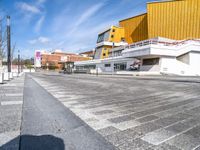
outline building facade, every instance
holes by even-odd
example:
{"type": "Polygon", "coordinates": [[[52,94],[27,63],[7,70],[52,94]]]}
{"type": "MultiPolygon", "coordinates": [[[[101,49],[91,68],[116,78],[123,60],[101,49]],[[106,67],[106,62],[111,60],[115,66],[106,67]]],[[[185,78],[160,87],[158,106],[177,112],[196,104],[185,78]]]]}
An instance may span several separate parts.
{"type": "Polygon", "coordinates": [[[125,19],[120,21],[119,23],[120,27],[124,27],[125,36],[125,40],[130,44],[136,42],[153,38],[158,37],[165,37],[171,39],[177,40],[181,40],[190,38],[200,38],[200,2],[199,0],[174,0],[172,1],[165,1],[153,2],[147,3],[147,13],[137,16],[125,19]]]}
{"type": "Polygon", "coordinates": [[[108,58],[109,56],[109,54],[112,48],[121,46],[127,44],[124,41],[124,28],[119,27],[115,26],[111,26],[98,34],[97,42],[95,50],[94,59],[101,59],[108,58]]]}
{"type": "Polygon", "coordinates": [[[200,76],[199,63],[200,65],[200,0],[167,0],[165,1],[151,2],[147,4],[147,12],[136,16],[119,21],[119,27],[113,26],[105,30],[98,35],[98,38],[95,53],[94,60],[81,62],[76,62],[75,65],[78,69],[83,68],[93,72],[104,73],[110,73],[123,71],[138,70],[133,73],[166,74],[200,76]]]}
{"type": "Polygon", "coordinates": [[[56,51],[51,53],[45,52],[41,52],[41,67],[45,69],[49,68],[50,69],[55,69],[62,70],[65,64],[65,63],[70,62],[83,61],[90,60],[93,58],[89,57],[86,57],[78,54],[70,53],[66,53],[59,50],[58,52],[58,50],[56,51]]]}

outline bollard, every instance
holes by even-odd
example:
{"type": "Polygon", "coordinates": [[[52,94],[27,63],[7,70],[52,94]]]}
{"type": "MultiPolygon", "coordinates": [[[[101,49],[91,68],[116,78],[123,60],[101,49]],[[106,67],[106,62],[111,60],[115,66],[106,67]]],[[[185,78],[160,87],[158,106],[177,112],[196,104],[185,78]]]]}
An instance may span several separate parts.
{"type": "Polygon", "coordinates": [[[0,73],[0,84],[3,84],[4,73],[0,73]]]}
{"type": "Polygon", "coordinates": [[[13,79],[13,73],[11,72],[9,72],[9,79],[13,79]]]}
{"type": "Polygon", "coordinates": [[[17,72],[13,72],[13,77],[17,77],[18,75],[18,73],[17,72]]]}
{"type": "Polygon", "coordinates": [[[9,81],[9,73],[7,72],[5,72],[3,77],[3,81],[9,81]]]}

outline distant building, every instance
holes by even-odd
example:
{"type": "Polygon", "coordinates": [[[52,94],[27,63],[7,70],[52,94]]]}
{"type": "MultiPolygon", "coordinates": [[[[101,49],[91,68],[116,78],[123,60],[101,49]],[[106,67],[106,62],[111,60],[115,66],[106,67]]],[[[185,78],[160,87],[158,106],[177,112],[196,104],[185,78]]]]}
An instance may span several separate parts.
{"type": "Polygon", "coordinates": [[[94,58],[94,56],[95,50],[89,50],[91,51],[87,51],[79,53],[81,55],[85,57],[89,57],[94,58]]]}
{"type": "Polygon", "coordinates": [[[36,67],[41,67],[45,69],[47,68],[52,69],[56,69],[60,70],[63,69],[65,63],[69,62],[84,61],[92,59],[89,57],[85,57],[77,54],[71,53],[62,52],[61,50],[55,50],[55,51],[51,53],[43,51],[35,51],[37,52],[37,56],[35,53],[35,60],[38,60],[34,62],[36,67]],[[39,56],[40,53],[40,58],[39,56]]]}

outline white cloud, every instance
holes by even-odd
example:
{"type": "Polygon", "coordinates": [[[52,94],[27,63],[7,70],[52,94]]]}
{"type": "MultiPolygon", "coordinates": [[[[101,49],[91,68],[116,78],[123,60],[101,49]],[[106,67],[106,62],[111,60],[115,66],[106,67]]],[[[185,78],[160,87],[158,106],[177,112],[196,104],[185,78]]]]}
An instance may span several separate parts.
{"type": "Polygon", "coordinates": [[[35,6],[29,4],[24,2],[18,2],[17,5],[17,7],[23,11],[30,12],[36,14],[41,13],[40,9],[35,6]]]}
{"type": "Polygon", "coordinates": [[[43,16],[41,16],[39,20],[37,22],[35,26],[35,31],[38,32],[39,32],[41,28],[45,18],[44,14],[43,16]]]}
{"type": "Polygon", "coordinates": [[[68,33],[70,34],[74,33],[77,29],[77,28],[91,17],[99,10],[104,6],[104,3],[100,3],[96,4],[88,8],[77,20],[78,20],[74,25],[70,32],[68,33]]]}
{"type": "Polygon", "coordinates": [[[84,12],[76,23],[75,26],[78,26],[87,20],[97,12],[104,4],[105,3],[100,3],[96,4],[92,6],[89,8],[88,9],[88,10],[84,12]]]}
{"type": "Polygon", "coordinates": [[[35,39],[27,41],[31,44],[46,44],[50,42],[50,39],[49,38],[40,36],[41,37],[39,37],[35,39]]]}

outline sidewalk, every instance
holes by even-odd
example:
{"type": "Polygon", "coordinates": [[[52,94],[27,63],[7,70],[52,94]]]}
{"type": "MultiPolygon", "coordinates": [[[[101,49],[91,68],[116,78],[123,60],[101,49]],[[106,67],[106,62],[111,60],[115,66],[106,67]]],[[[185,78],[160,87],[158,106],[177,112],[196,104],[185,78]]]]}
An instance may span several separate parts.
{"type": "Polygon", "coordinates": [[[8,145],[4,145],[13,139],[17,137],[19,137],[20,133],[21,122],[22,114],[23,95],[24,81],[24,75],[22,76],[14,79],[10,81],[5,84],[0,84],[0,149],[18,149],[19,147],[19,138],[10,144],[8,145]]]}

